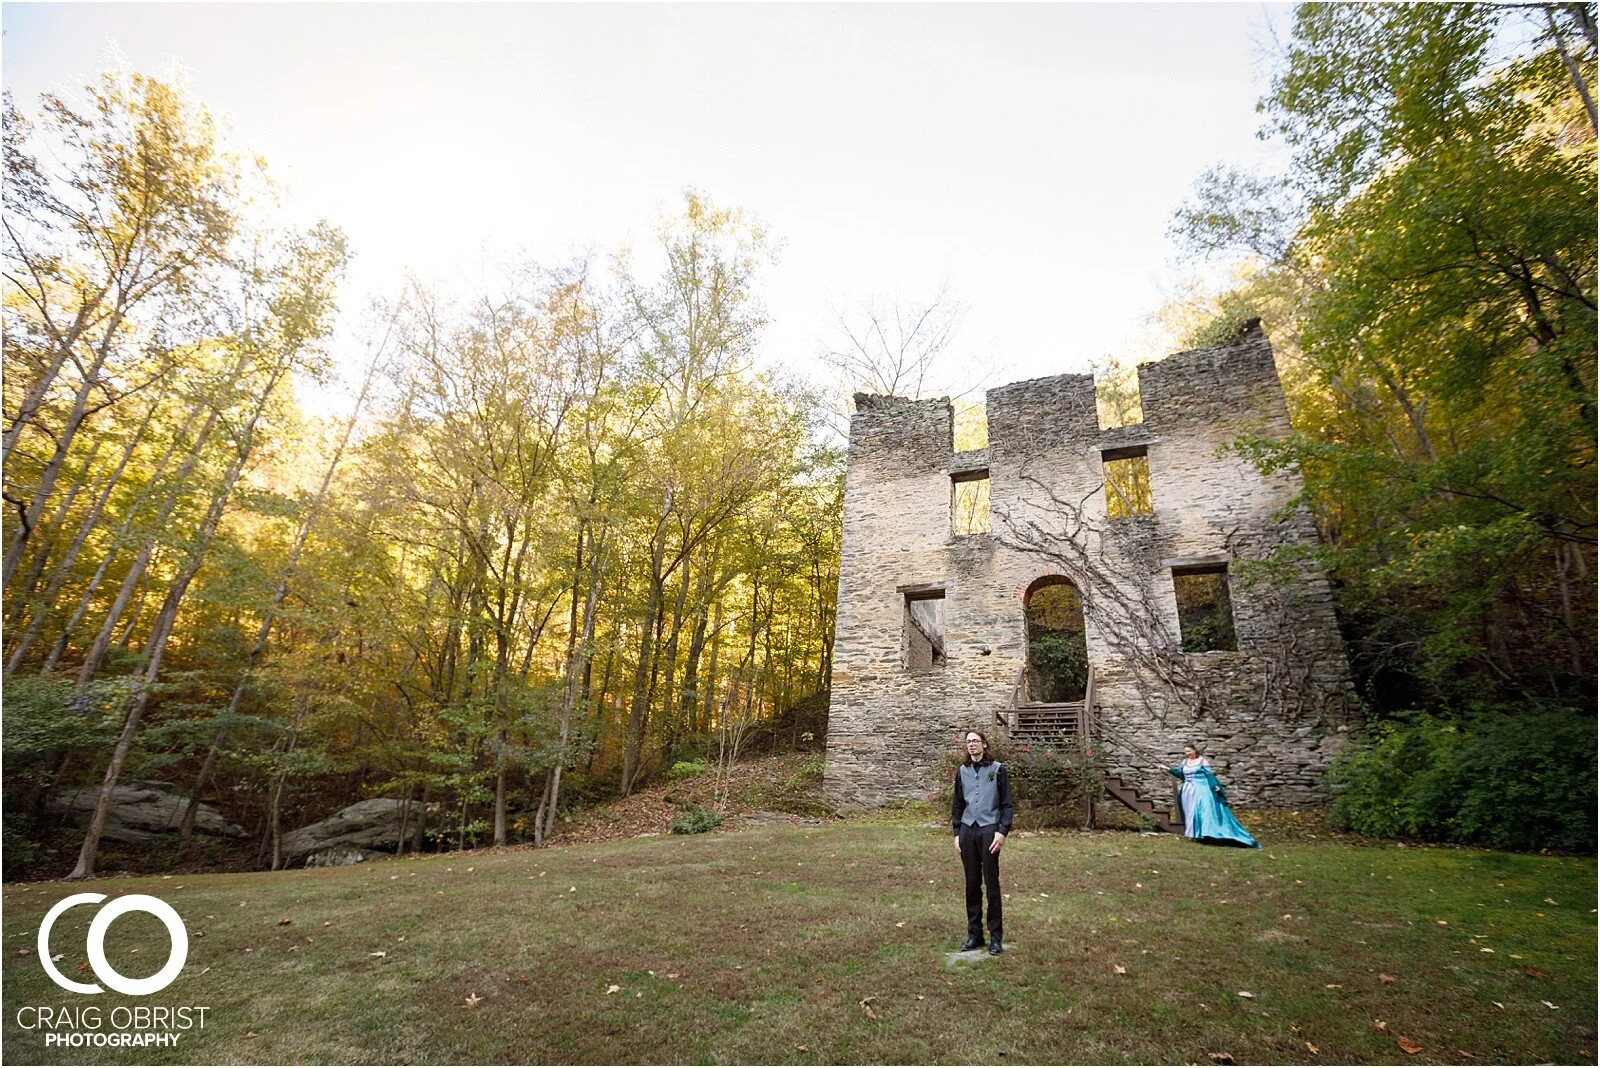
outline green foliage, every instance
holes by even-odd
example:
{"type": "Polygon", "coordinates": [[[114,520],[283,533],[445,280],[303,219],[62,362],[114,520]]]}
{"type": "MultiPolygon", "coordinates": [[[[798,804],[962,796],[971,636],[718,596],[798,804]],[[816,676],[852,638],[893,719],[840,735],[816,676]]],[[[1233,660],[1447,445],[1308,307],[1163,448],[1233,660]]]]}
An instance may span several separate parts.
{"type": "Polygon", "coordinates": [[[1596,833],[1596,761],[1593,716],[1566,709],[1533,706],[1484,708],[1456,720],[1416,711],[1371,728],[1366,738],[1340,756],[1329,776],[1336,794],[1332,814],[1337,825],[1367,835],[1468,843],[1510,850],[1556,849],[1573,852],[1594,852],[1596,833]]]}
{"type": "MultiPolygon", "coordinates": [[[[1102,793],[1104,769],[1092,750],[1078,738],[1062,737],[1048,740],[1014,743],[991,737],[991,756],[1007,765],[1018,821],[1035,827],[1082,824],[1087,803],[1102,793]]],[[[950,811],[955,773],[968,757],[961,737],[957,737],[940,751],[934,769],[935,782],[926,800],[942,818],[950,811]]]]}
{"type": "Polygon", "coordinates": [[[668,780],[676,782],[685,779],[702,775],[710,771],[710,765],[702,761],[677,761],[667,771],[668,780]]]}
{"type": "Polygon", "coordinates": [[[1080,818],[1086,800],[1098,797],[1103,790],[1103,770],[1090,750],[1075,738],[1059,737],[1052,740],[1026,742],[1013,746],[1007,764],[1016,800],[1044,807],[1065,807],[1074,809],[1080,818]]]}
{"type": "Polygon", "coordinates": [[[5,686],[5,712],[3,720],[3,744],[8,777],[46,756],[66,748],[107,747],[113,742],[120,727],[128,691],[126,678],[95,684],[82,703],[82,715],[74,711],[74,686],[71,679],[30,676],[8,680],[5,686]]]}
{"type": "Polygon", "coordinates": [[[1297,10],[1294,38],[1262,104],[1268,127],[1292,152],[1286,174],[1275,177],[1212,170],[1172,227],[1196,254],[1250,256],[1239,285],[1216,298],[1188,340],[1216,341],[1247,313],[1268,318],[1295,429],[1286,441],[1244,434],[1234,446],[1266,472],[1298,469],[1327,547],[1321,563],[1332,575],[1363,698],[1375,710],[1464,707],[1473,700],[1552,700],[1592,709],[1596,691],[1596,123],[1579,90],[1596,84],[1592,6],[1305,4],[1297,10]]]}
{"type": "Polygon", "coordinates": [[[14,808],[7,808],[0,820],[3,824],[3,839],[0,843],[0,857],[3,857],[5,876],[7,880],[15,879],[44,854],[45,850],[40,843],[41,829],[32,817],[14,808]]]}
{"type": "Polygon", "coordinates": [[[1181,647],[1183,652],[1229,651],[1237,649],[1236,637],[1227,576],[1217,571],[1193,574],[1173,574],[1180,625],[1181,647]]]}
{"type": "Polygon", "coordinates": [[[1067,701],[1080,699],[1085,691],[1089,668],[1085,636],[1082,630],[1061,631],[1030,627],[1028,649],[1029,693],[1037,701],[1067,701]]]}
{"type": "Polygon", "coordinates": [[[694,809],[672,821],[669,826],[670,833],[678,835],[689,835],[709,832],[722,824],[723,818],[719,813],[705,809],[694,809]]]}
{"type": "Polygon", "coordinates": [[[1026,614],[1029,697],[1034,701],[1057,702],[1076,700],[1084,696],[1089,667],[1081,599],[1076,589],[1069,584],[1057,583],[1035,590],[1028,599],[1026,614]]]}

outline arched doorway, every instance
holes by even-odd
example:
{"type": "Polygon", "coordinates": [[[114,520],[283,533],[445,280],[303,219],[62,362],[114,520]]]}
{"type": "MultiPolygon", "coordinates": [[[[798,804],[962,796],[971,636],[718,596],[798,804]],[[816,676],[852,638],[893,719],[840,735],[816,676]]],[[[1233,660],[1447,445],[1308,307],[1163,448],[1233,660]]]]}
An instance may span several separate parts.
{"type": "Polygon", "coordinates": [[[1089,668],[1083,607],[1079,589],[1065,576],[1047,576],[1032,583],[1025,596],[1027,701],[1034,704],[1051,704],[1081,701],[1085,698],[1089,668]]]}

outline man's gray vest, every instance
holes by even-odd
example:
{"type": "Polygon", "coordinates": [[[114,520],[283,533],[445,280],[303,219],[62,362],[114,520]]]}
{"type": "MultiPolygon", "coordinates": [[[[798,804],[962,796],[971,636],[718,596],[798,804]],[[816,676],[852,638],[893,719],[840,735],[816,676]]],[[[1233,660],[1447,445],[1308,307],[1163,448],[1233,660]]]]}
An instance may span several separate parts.
{"type": "Polygon", "coordinates": [[[1000,799],[998,777],[999,765],[996,761],[980,765],[964,764],[957,770],[960,777],[965,805],[960,823],[982,826],[998,824],[1000,820],[1000,799]]]}

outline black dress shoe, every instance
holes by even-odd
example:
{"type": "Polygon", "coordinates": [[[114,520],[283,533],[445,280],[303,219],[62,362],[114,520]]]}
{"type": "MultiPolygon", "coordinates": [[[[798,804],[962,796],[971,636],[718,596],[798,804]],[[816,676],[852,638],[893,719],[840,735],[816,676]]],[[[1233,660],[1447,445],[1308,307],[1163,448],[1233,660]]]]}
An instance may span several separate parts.
{"type": "Polygon", "coordinates": [[[970,935],[966,942],[962,945],[961,950],[963,952],[981,949],[984,947],[984,940],[980,937],[970,935]]]}
{"type": "Polygon", "coordinates": [[[996,939],[990,943],[988,951],[990,955],[997,955],[1003,952],[1002,943],[999,939],[996,939]]]}

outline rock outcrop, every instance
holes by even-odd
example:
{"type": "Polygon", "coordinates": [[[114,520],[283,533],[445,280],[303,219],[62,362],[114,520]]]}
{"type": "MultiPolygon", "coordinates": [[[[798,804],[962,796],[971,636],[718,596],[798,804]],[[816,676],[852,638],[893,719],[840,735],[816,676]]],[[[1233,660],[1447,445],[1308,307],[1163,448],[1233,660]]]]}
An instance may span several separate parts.
{"type": "MultiPolygon", "coordinates": [[[[351,805],[325,819],[285,834],[282,843],[284,857],[290,864],[314,854],[326,853],[337,847],[373,851],[393,852],[396,848],[401,823],[402,801],[391,798],[372,798],[351,805]]],[[[421,807],[413,805],[411,820],[416,819],[421,807]]]]}
{"type": "MultiPolygon", "coordinates": [[[[147,841],[157,835],[179,830],[189,798],[173,791],[171,783],[144,780],[121,783],[113,790],[110,810],[102,838],[109,841],[135,843],[147,841]]],[[[99,790],[93,787],[64,791],[52,798],[47,806],[49,812],[68,815],[88,815],[96,808],[99,790]]],[[[230,838],[245,838],[248,834],[242,827],[229,822],[212,806],[203,803],[199,806],[195,829],[195,833],[230,838]]]]}

